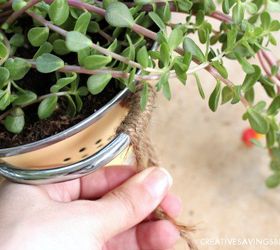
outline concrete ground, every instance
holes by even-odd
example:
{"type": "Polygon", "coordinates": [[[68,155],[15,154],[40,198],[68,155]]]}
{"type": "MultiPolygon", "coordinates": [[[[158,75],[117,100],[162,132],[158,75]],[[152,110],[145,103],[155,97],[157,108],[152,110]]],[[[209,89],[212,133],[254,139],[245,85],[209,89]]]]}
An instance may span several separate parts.
{"type": "MultiPolygon", "coordinates": [[[[248,250],[255,249],[280,249],[280,245],[268,246],[266,239],[271,238],[280,239],[279,229],[280,225],[280,195],[279,188],[273,190],[267,189],[264,183],[265,179],[269,174],[269,159],[266,151],[256,147],[248,148],[242,144],[240,137],[243,129],[248,127],[247,122],[242,121],[241,117],[245,109],[241,104],[234,105],[226,104],[222,106],[214,113],[208,108],[208,97],[215,85],[215,81],[204,71],[200,73],[202,82],[207,94],[206,100],[200,99],[194,79],[190,77],[185,87],[175,80],[171,82],[173,96],[170,102],[159,96],[156,110],[151,125],[151,135],[161,159],[162,165],[170,171],[174,178],[173,192],[180,196],[183,202],[183,211],[179,221],[196,225],[197,231],[193,236],[201,250],[225,249],[236,250],[244,249],[248,250]],[[267,243],[250,243],[253,245],[238,246],[237,243],[212,245],[222,239],[235,240],[257,239],[267,243]]],[[[231,70],[234,74],[231,79],[237,82],[244,78],[237,73],[241,71],[238,67],[231,65],[231,70]]],[[[186,249],[185,243],[180,242],[175,250],[186,249]]]]}

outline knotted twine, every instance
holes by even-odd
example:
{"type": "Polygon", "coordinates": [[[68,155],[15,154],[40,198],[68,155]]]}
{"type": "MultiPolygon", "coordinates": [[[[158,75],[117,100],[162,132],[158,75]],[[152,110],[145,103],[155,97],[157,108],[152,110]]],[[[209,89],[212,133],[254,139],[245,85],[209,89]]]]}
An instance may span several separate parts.
{"type": "MultiPolygon", "coordinates": [[[[156,153],[150,139],[147,134],[147,128],[153,112],[155,106],[156,94],[155,88],[151,85],[148,85],[148,97],[146,106],[145,110],[141,110],[140,106],[141,94],[143,88],[143,84],[138,84],[137,87],[136,92],[130,95],[127,100],[127,103],[129,107],[129,111],[126,117],[121,124],[117,130],[117,133],[125,133],[129,135],[131,140],[131,145],[133,149],[135,156],[137,171],[141,171],[148,167],[159,167],[159,161],[156,153]]],[[[170,217],[160,206],[154,212],[157,219],[162,220],[167,220],[171,222],[179,231],[181,236],[187,243],[190,250],[197,250],[197,248],[190,236],[190,232],[194,232],[194,228],[190,226],[187,226],[177,222],[174,218],[170,217]]]]}

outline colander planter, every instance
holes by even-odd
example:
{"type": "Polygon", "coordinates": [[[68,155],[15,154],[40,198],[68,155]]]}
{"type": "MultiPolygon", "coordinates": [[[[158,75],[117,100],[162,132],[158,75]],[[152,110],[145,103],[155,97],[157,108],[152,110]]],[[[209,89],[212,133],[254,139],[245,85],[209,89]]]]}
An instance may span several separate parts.
{"type": "Polygon", "coordinates": [[[128,109],[123,103],[125,98],[129,93],[128,89],[124,89],[105,105],[93,114],[74,126],[48,138],[27,144],[10,148],[0,149],[0,174],[11,181],[29,184],[41,184],[65,181],[81,177],[94,171],[99,168],[108,164],[120,154],[124,149],[128,148],[130,141],[129,136],[124,133],[116,134],[116,130],[126,116],[128,109]]]}

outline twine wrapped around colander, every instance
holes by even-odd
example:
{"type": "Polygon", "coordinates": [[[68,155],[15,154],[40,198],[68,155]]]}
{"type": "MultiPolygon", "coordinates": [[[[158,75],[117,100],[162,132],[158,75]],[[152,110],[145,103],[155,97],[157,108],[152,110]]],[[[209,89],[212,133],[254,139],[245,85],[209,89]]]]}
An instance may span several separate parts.
{"type": "MultiPolygon", "coordinates": [[[[147,134],[147,129],[149,122],[151,118],[152,112],[155,106],[156,92],[153,86],[149,85],[148,89],[149,89],[148,99],[146,107],[143,112],[140,107],[141,92],[143,88],[143,84],[139,84],[135,93],[134,93],[128,98],[127,102],[129,106],[129,111],[126,117],[122,123],[117,130],[117,133],[123,132],[129,135],[131,140],[131,145],[133,149],[135,156],[137,168],[137,171],[140,171],[148,167],[159,167],[159,161],[153,146],[147,134]]],[[[158,207],[154,212],[157,219],[170,221],[179,231],[181,236],[187,243],[190,250],[197,250],[197,247],[190,236],[190,233],[194,231],[194,227],[190,226],[187,226],[177,222],[175,219],[166,214],[162,208],[158,207]]]]}

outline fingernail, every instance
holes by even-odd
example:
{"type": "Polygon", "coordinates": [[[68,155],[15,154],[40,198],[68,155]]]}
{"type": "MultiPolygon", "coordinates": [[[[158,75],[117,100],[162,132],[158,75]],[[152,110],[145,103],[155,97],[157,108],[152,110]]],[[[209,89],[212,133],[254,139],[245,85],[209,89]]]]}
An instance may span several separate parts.
{"type": "Polygon", "coordinates": [[[173,181],[171,176],[166,169],[157,167],[150,170],[150,171],[143,181],[144,186],[148,189],[149,193],[155,198],[157,199],[163,197],[164,195],[172,185],[173,181]]]}

